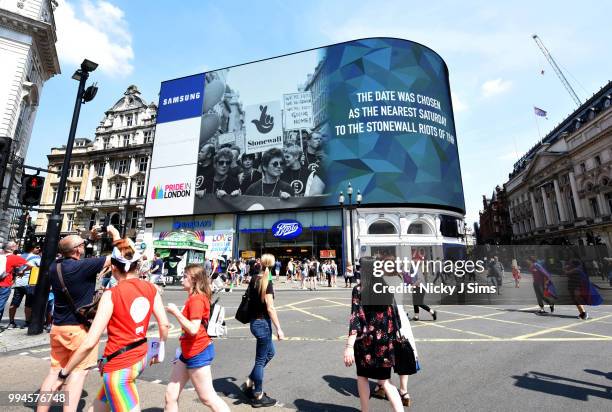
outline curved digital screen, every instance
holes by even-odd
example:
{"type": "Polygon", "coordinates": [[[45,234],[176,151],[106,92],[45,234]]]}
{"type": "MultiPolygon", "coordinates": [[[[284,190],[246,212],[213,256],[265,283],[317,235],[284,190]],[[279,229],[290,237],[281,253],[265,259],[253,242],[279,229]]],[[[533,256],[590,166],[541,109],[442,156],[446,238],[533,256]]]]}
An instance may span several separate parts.
{"type": "Polygon", "coordinates": [[[227,212],[234,211],[291,209],[338,205],[338,193],[345,190],[349,183],[362,194],[362,204],[399,205],[429,205],[463,212],[465,208],[447,69],[443,60],[432,50],[411,41],[387,38],[373,38],[353,41],[168,81],[162,82],[146,209],[146,217],[227,212]]]}

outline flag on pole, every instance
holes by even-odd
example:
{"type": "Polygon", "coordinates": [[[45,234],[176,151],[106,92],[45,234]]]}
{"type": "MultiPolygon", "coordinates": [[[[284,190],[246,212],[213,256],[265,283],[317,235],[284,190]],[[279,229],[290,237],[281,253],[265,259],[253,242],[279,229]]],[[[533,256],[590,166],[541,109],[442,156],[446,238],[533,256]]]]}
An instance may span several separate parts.
{"type": "Polygon", "coordinates": [[[534,112],[536,116],[545,117],[547,116],[547,112],[539,108],[534,106],[534,112]]]}

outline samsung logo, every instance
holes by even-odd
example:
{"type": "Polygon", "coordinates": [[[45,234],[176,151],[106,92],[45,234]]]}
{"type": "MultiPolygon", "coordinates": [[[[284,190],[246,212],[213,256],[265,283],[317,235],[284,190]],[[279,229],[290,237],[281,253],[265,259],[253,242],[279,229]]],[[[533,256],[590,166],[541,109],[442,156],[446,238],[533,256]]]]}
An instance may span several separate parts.
{"type": "Polygon", "coordinates": [[[163,99],[162,104],[163,106],[180,103],[192,100],[196,100],[200,99],[201,93],[199,92],[195,92],[197,93],[194,93],[182,95],[166,98],[163,99]]]}

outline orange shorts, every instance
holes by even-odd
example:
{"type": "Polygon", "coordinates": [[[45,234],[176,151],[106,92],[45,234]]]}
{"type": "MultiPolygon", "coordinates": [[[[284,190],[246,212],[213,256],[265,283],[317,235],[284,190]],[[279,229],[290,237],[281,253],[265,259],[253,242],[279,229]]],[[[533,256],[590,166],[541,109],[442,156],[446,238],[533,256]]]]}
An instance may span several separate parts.
{"type": "MultiPolygon", "coordinates": [[[[87,332],[82,325],[62,325],[64,326],[53,325],[50,334],[51,356],[51,368],[64,368],[73,354],[85,339],[87,332]]],[[[98,352],[98,343],[88,354],[86,357],[75,369],[82,370],[97,364],[98,352]]]]}

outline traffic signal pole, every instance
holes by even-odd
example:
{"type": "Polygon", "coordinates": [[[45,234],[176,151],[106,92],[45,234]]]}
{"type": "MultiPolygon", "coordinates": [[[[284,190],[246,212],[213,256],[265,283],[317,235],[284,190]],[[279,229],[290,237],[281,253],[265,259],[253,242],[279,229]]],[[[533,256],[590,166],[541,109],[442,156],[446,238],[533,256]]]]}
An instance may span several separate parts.
{"type": "Polygon", "coordinates": [[[49,273],[49,267],[55,260],[59,241],[62,222],[61,208],[64,196],[65,189],[74,142],[86,81],[89,76],[89,72],[82,67],[74,108],[71,125],[64,158],[54,210],[52,215],[48,217],[47,229],[37,284],[35,290],[35,296],[32,311],[32,317],[31,322],[28,328],[28,335],[35,335],[43,332],[43,327],[46,316],[46,310],[50,286],[49,273]]]}

